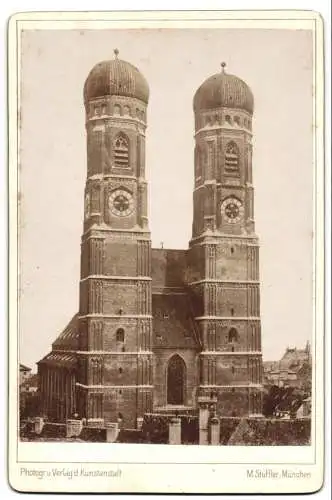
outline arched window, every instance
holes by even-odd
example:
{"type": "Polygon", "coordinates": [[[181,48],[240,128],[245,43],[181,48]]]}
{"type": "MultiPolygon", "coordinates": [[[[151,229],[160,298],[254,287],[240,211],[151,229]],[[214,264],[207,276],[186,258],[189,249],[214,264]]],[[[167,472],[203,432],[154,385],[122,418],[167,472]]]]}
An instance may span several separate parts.
{"type": "Polygon", "coordinates": [[[129,106],[124,106],[123,111],[124,115],[126,116],[130,116],[130,110],[129,106]]]}
{"type": "Polygon", "coordinates": [[[227,176],[238,177],[239,175],[239,149],[237,145],[234,141],[230,141],[226,146],[225,153],[225,173],[227,176]]]}
{"type": "Polygon", "coordinates": [[[127,168],[129,165],[129,141],[127,137],[122,133],[115,138],[113,145],[114,157],[114,162],[116,167],[127,168]]]}
{"type": "Polygon", "coordinates": [[[116,105],[118,104],[114,105],[114,115],[120,115],[121,113],[121,109],[120,105],[116,105]]]}
{"type": "Polygon", "coordinates": [[[235,328],[231,328],[229,331],[228,336],[228,342],[233,343],[238,342],[238,333],[236,329],[235,328]]]}
{"type": "Polygon", "coordinates": [[[125,333],[123,328],[119,328],[116,332],[116,341],[118,342],[122,342],[123,344],[125,337],[125,333]]]}
{"type": "Polygon", "coordinates": [[[231,124],[231,119],[230,115],[226,115],[225,117],[225,121],[227,124],[231,124]]]}
{"type": "Polygon", "coordinates": [[[235,124],[239,126],[240,126],[240,117],[239,116],[235,116],[234,119],[235,124]]]}
{"type": "Polygon", "coordinates": [[[174,354],[170,359],[168,363],[167,370],[167,404],[174,405],[181,405],[185,404],[186,373],[186,366],[184,360],[178,354],[174,354]]]}

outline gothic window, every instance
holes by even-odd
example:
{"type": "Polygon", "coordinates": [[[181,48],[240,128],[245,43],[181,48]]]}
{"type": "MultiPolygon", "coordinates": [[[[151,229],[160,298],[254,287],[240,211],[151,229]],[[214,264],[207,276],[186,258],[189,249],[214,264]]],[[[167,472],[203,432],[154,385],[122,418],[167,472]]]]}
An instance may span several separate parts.
{"type": "Polygon", "coordinates": [[[123,328],[119,328],[116,332],[116,341],[118,342],[122,342],[122,343],[124,342],[125,334],[124,330],[123,328]]]}
{"type": "Polygon", "coordinates": [[[235,328],[231,328],[229,331],[228,336],[228,342],[233,343],[238,342],[238,333],[236,329],[235,328]]]}
{"type": "Polygon", "coordinates": [[[225,151],[225,173],[227,176],[238,177],[239,175],[239,149],[237,145],[234,141],[232,141],[227,144],[225,151]]]}
{"type": "Polygon", "coordinates": [[[183,405],[185,402],[186,373],[186,366],[184,360],[178,354],[174,354],[170,359],[168,363],[167,370],[167,403],[174,405],[183,405]]]}
{"type": "Polygon", "coordinates": [[[122,133],[115,138],[113,146],[114,156],[114,162],[116,167],[128,168],[129,164],[129,141],[127,137],[122,133]]]}

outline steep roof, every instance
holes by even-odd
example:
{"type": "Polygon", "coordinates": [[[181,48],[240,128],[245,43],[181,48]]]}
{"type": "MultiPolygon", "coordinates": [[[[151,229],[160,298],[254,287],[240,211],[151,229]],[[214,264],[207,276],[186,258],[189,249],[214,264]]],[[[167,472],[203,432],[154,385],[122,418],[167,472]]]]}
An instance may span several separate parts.
{"type": "Polygon", "coordinates": [[[28,367],[23,364],[20,363],[20,368],[19,366],[20,372],[30,372],[31,370],[32,369],[28,367]]]}
{"type": "Polygon", "coordinates": [[[160,294],[152,294],[153,333],[154,331],[154,348],[198,348],[198,337],[191,309],[189,297],[185,293],[177,294],[160,294]]]}
{"type": "Polygon", "coordinates": [[[53,352],[53,351],[48,354],[41,360],[37,363],[40,364],[45,364],[58,367],[68,368],[75,367],[76,365],[77,359],[75,355],[70,353],[71,354],[68,354],[64,352],[53,352]]]}
{"type": "Polygon", "coordinates": [[[54,350],[77,350],[79,347],[79,340],[78,321],[79,316],[77,312],[73,317],[64,329],[53,343],[51,348],[54,350]]]}
{"type": "Polygon", "coordinates": [[[152,274],[152,285],[154,290],[162,289],[166,287],[175,288],[183,288],[184,284],[184,279],[183,274],[186,268],[186,250],[158,249],[152,249],[152,258],[151,262],[152,274]]]}
{"type": "Polygon", "coordinates": [[[299,368],[302,366],[303,362],[309,361],[310,357],[310,354],[306,349],[288,348],[287,347],[286,351],[280,361],[280,365],[283,367],[287,367],[293,369],[299,368]]]}

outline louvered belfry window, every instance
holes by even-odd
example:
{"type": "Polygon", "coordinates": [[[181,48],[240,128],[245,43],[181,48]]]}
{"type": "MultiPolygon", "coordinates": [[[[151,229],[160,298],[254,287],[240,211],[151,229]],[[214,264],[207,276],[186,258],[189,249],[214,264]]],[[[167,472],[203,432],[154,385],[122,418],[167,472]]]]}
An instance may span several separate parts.
{"type": "Polygon", "coordinates": [[[239,149],[235,142],[232,141],[227,144],[225,152],[225,174],[228,176],[238,177],[240,172],[239,171],[239,149]]]}
{"type": "Polygon", "coordinates": [[[124,168],[128,168],[129,166],[129,143],[128,138],[122,134],[117,136],[114,142],[114,162],[116,167],[124,168]]]}

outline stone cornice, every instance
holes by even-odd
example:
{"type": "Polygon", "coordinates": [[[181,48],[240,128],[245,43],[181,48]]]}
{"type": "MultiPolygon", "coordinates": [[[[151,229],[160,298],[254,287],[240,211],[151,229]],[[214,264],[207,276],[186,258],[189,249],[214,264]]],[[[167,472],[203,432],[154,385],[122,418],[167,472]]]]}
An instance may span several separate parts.
{"type": "Polygon", "coordinates": [[[94,237],[99,234],[111,234],[119,238],[127,239],[136,239],[140,238],[143,239],[143,235],[149,241],[151,240],[151,236],[150,231],[145,228],[136,227],[132,229],[115,229],[110,227],[105,224],[97,224],[99,225],[90,226],[82,235],[83,240],[87,239],[91,236],[94,237]]]}
{"type": "Polygon", "coordinates": [[[252,388],[263,389],[263,385],[261,384],[257,384],[250,383],[246,384],[242,384],[222,385],[210,384],[202,385],[198,386],[203,389],[206,388],[224,388],[228,389],[239,388],[244,388],[248,389],[252,388]]]}
{"type": "Polygon", "coordinates": [[[89,313],[87,314],[78,316],[79,319],[91,318],[102,319],[137,319],[135,320],[144,319],[153,319],[152,315],[147,315],[149,314],[143,315],[127,315],[123,314],[119,315],[115,315],[99,313],[89,313]]]}
{"type": "Polygon", "coordinates": [[[103,390],[126,389],[152,389],[155,387],[152,385],[87,385],[76,382],[76,386],[85,389],[99,389],[103,390]]]}
{"type": "Polygon", "coordinates": [[[81,351],[76,351],[77,355],[92,356],[127,356],[125,355],[134,356],[149,356],[153,355],[153,351],[124,351],[126,352],[118,351],[104,351],[106,350],[100,351],[93,350],[89,351],[85,351],[79,350],[81,351]]]}
{"type": "Polygon", "coordinates": [[[241,356],[262,356],[262,351],[233,351],[235,352],[229,351],[202,351],[201,350],[200,355],[213,356],[236,356],[240,355],[241,356]]]}
{"type": "Polygon", "coordinates": [[[212,244],[214,243],[219,244],[221,239],[224,240],[228,239],[231,240],[236,240],[239,242],[249,246],[249,245],[259,247],[258,235],[252,234],[243,234],[239,235],[219,232],[217,231],[207,231],[198,236],[192,237],[189,243],[189,247],[199,244],[212,244]]]}
{"type": "Polygon", "coordinates": [[[260,285],[260,281],[258,280],[224,280],[205,278],[207,279],[203,279],[192,282],[189,283],[189,286],[193,286],[201,284],[218,284],[223,285],[225,284],[238,286],[245,285],[260,285]]]}
{"type": "Polygon", "coordinates": [[[227,124],[221,125],[217,124],[219,125],[213,125],[204,127],[197,130],[194,135],[195,138],[203,133],[208,133],[215,132],[214,136],[210,135],[209,139],[210,138],[216,138],[218,135],[218,131],[231,132],[232,134],[241,135],[246,135],[251,138],[253,135],[253,133],[247,129],[243,127],[234,126],[227,124]]]}
{"type": "Polygon", "coordinates": [[[98,275],[90,275],[81,279],[80,282],[83,282],[87,280],[92,279],[108,281],[131,281],[135,282],[140,281],[144,281],[151,282],[152,278],[151,277],[141,276],[118,276],[98,275]]]}
{"type": "Polygon", "coordinates": [[[202,321],[206,320],[211,321],[260,321],[260,317],[238,317],[232,316],[228,317],[224,316],[200,316],[193,318],[197,321],[202,321]]]}

